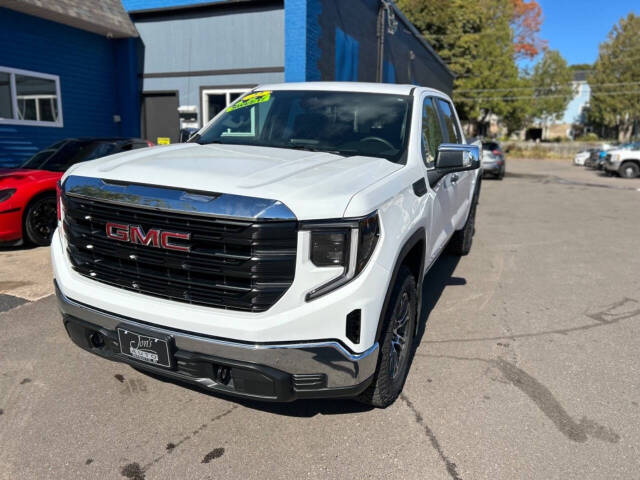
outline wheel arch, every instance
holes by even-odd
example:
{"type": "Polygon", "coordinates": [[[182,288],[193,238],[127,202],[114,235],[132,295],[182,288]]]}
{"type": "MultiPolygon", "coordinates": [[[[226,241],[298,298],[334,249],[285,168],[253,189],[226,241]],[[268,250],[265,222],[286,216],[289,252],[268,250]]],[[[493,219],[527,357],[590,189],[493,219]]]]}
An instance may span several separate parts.
{"type": "Polygon", "coordinates": [[[619,171],[620,170],[622,170],[625,164],[630,163],[635,164],[640,170],[640,159],[636,158],[624,158],[620,163],[619,171]]]}
{"type": "MultiPolygon", "coordinates": [[[[388,308],[393,288],[396,282],[399,271],[403,265],[408,267],[415,277],[417,288],[417,319],[420,318],[422,291],[426,254],[426,233],[422,227],[417,230],[406,240],[395,261],[378,321],[376,333],[376,339],[380,338],[381,331],[384,321],[384,317],[388,308]]],[[[416,320],[416,330],[418,322],[416,320]]]]}

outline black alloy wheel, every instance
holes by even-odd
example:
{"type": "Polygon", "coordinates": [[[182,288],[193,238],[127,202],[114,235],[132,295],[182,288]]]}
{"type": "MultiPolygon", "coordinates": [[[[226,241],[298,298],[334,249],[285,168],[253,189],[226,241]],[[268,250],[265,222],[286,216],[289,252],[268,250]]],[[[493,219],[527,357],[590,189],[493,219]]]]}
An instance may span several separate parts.
{"type": "Polygon", "coordinates": [[[403,265],[399,270],[389,301],[379,339],[379,353],[377,367],[371,385],[356,399],[360,402],[380,408],[385,408],[394,402],[402,390],[409,370],[413,353],[417,318],[417,286],[415,278],[407,266],[403,265]]]}
{"type": "Polygon", "coordinates": [[[39,246],[45,246],[50,244],[52,237],[57,225],[57,216],[56,195],[45,195],[36,199],[30,203],[25,212],[24,219],[24,229],[26,238],[29,243],[39,246]]]}
{"type": "Polygon", "coordinates": [[[626,162],[621,165],[620,170],[620,176],[624,178],[637,178],[640,174],[640,167],[636,164],[632,162],[626,162]]]}

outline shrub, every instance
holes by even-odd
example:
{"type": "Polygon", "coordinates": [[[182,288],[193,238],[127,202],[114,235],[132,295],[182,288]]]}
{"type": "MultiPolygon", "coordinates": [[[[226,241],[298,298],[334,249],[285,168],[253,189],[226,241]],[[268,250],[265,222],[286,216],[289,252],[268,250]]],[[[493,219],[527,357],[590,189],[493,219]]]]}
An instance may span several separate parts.
{"type": "Polygon", "coordinates": [[[580,137],[576,138],[576,141],[582,141],[589,142],[598,141],[599,139],[598,135],[594,132],[590,132],[580,137]]]}

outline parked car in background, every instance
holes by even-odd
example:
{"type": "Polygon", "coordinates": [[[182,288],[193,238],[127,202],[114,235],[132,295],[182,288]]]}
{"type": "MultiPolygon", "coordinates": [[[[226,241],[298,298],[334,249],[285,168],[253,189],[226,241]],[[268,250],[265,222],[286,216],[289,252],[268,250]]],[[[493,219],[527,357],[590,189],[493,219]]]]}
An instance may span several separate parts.
{"type": "Polygon", "coordinates": [[[585,165],[585,161],[590,157],[592,153],[595,149],[589,149],[577,153],[575,156],[573,161],[574,165],[583,166],[585,165]]]}
{"type": "Polygon", "coordinates": [[[56,184],[67,168],[80,162],[96,159],[112,154],[152,146],[153,143],[138,138],[73,138],[60,141],[37,153],[20,167],[8,169],[0,169],[0,244],[17,244],[23,241],[36,245],[48,245],[57,224],[56,205],[56,184]]]}
{"type": "Polygon", "coordinates": [[[598,170],[605,170],[605,165],[608,155],[614,150],[624,151],[627,150],[632,150],[640,147],[640,142],[636,143],[627,143],[616,146],[612,146],[612,147],[605,151],[600,151],[598,158],[594,167],[598,170]]]}
{"type": "Polygon", "coordinates": [[[489,174],[500,180],[504,177],[506,165],[505,164],[505,157],[502,148],[498,142],[492,141],[482,141],[482,166],[484,175],[489,174]]]}
{"type": "Polygon", "coordinates": [[[598,149],[593,149],[590,156],[585,161],[584,166],[588,168],[597,169],[601,169],[606,156],[607,152],[613,148],[613,146],[608,144],[604,144],[598,149]]]}
{"type": "Polygon", "coordinates": [[[629,144],[625,148],[615,149],[608,152],[604,165],[604,169],[607,173],[616,174],[624,178],[636,178],[640,176],[640,142],[629,144]]]}

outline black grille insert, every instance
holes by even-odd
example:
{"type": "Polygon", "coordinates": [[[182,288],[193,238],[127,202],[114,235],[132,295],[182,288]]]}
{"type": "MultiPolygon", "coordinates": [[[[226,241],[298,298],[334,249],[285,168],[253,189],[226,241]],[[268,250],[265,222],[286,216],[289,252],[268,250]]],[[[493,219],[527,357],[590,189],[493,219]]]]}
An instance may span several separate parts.
{"type": "Polygon", "coordinates": [[[119,205],[66,195],[62,199],[65,213],[64,230],[68,244],[67,250],[73,269],[77,272],[94,280],[129,290],[186,303],[236,310],[256,312],[266,311],[285,293],[294,279],[297,243],[297,221],[246,221],[162,211],[119,205]],[[106,236],[106,222],[139,226],[146,232],[151,229],[190,233],[190,252],[180,252],[114,240],[106,236]]]}

